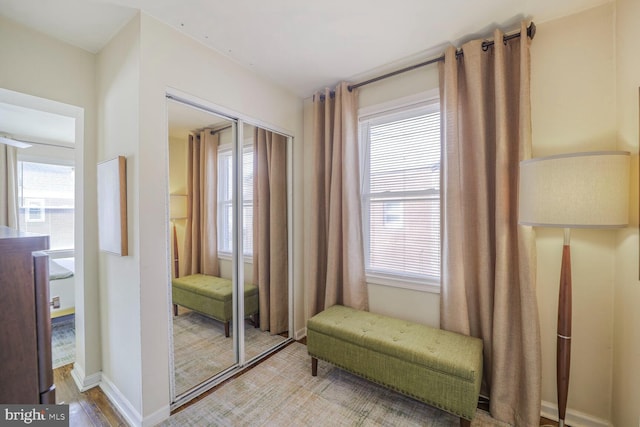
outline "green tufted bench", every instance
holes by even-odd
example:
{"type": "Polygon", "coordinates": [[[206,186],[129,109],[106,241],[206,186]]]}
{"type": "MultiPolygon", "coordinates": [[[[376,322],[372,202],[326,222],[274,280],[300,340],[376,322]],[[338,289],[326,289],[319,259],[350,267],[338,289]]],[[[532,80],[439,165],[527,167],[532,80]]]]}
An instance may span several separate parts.
{"type": "Polygon", "coordinates": [[[316,377],[318,358],[336,366],[458,416],[461,426],[469,426],[476,412],[482,376],[482,340],[422,325],[337,305],[335,305],[309,319],[307,325],[307,350],[312,359],[312,375],[316,377]]]}
{"type": "MultiPolygon", "coordinates": [[[[177,315],[177,305],[182,306],[213,318],[224,323],[225,336],[229,338],[229,323],[233,316],[232,293],[232,280],[201,274],[195,274],[172,279],[172,299],[174,310],[174,315],[177,315]]],[[[245,316],[253,316],[254,327],[259,327],[259,307],[258,290],[256,286],[249,284],[244,284],[245,316]]]]}

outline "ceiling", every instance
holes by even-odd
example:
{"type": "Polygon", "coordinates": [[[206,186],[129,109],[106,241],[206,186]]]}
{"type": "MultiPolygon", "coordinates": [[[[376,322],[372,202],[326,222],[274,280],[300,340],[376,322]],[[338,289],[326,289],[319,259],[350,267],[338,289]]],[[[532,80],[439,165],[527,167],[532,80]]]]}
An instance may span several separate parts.
{"type": "Polygon", "coordinates": [[[69,145],[75,143],[75,119],[71,117],[11,104],[0,102],[0,135],[24,142],[32,142],[48,144],[56,144],[69,145]]]}
{"type": "Polygon", "coordinates": [[[523,17],[539,23],[616,0],[446,0],[324,0],[320,1],[280,0],[259,1],[251,0],[55,0],[0,0],[0,15],[87,50],[96,53],[140,10],[173,27],[261,75],[289,89],[301,97],[310,96],[314,91],[342,80],[356,81],[439,54],[446,43],[458,44],[467,39],[489,35],[497,25],[507,31],[515,28],[523,17]]]}

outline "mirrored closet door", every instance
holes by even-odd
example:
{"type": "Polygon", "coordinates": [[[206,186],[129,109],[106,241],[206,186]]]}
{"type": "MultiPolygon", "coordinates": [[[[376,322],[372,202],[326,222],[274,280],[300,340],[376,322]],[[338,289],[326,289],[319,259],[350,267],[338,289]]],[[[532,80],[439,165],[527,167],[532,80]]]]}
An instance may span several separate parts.
{"type": "MultiPolygon", "coordinates": [[[[246,123],[243,127],[242,162],[242,250],[245,297],[254,289],[258,291],[258,313],[259,321],[254,328],[248,327],[248,320],[245,320],[244,357],[249,360],[278,345],[289,337],[288,241],[287,176],[287,149],[288,137],[246,123]]],[[[249,310],[247,301],[245,301],[245,310],[249,310]]],[[[252,313],[245,311],[244,316],[252,313]]]]}
{"type": "Polygon", "coordinates": [[[227,225],[233,218],[232,192],[224,182],[233,180],[233,145],[235,130],[235,122],[178,102],[168,101],[169,123],[169,188],[172,283],[173,362],[175,387],[175,396],[180,395],[211,377],[235,365],[236,357],[233,341],[225,332],[230,326],[232,318],[229,312],[232,304],[233,274],[229,264],[232,254],[229,232],[219,228],[218,224],[227,225]],[[226,305],[222,302],[222,311],[217,314],[212,306],[215,290],[203,283],[208,276],[219,278],[218,292],[222,295],[226,292],[226,305]],[[211,317],[218,316],[218,322],[211,317]],[[220,166],[226,168],[223,173],[220,166]]]}
{"type": "Polygon", "coordinates": [[[290,137],[252,125],[193,103],[168,99],[169,147],[169,237],[171,252],[171,279],[169,285],[172,305],[171,322],[172,399],[174,406],[182,404],[259,359],[290,340],[290,281],[289,206],[290,183],[287,176],[290,137]]]}

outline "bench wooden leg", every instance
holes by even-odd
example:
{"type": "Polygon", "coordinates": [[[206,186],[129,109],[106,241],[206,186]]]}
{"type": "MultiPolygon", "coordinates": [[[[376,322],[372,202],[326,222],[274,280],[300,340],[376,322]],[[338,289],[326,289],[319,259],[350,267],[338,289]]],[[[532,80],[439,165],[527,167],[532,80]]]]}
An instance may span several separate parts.
{"type": "Polygon", "coordinates": [[[471,427],[471,421],[468,420],[463,418],[460,418],[460,427],[471,427]]]}
{"type": "Polygon", "coordinates": [[[224,324],[225,333],[225,337],[229,337],[230,335],[230,322],[228,321],[227,320],[224,324]]]}
{"type": "Polygon", "coordinates": [[[177,316],[178,314],[178,306],[177,304],[173,304],[173,312],[174,316],[177,316]]]}
{"type": "Polygon", "coordinates": [[[318,359],[314,357],[311,358],[312,366],[312,376],[317,376],[318,359]]]}

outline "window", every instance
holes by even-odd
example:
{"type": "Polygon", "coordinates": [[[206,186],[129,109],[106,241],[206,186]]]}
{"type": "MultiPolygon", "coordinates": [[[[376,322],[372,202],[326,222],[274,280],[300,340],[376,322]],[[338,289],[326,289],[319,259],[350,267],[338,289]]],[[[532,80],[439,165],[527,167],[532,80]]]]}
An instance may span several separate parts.
{"type": "Polygon", "coordinates": [[[45,222],[44,200],[42,199],[25,198],[23,202],[24,208],[25,218],[25,222],[45,222]]]}
{"type": "Polygon", "coordinates": [[[428,104],[360,118],[360,129],[362,164],[362,201],[365,248],[365,264],[368,280],[372,282],[421,288],[424,284],[439,285],[440,271],[440,158],[441,146],[439,105],[437,101],[428,104]]]}
{"type": "MultiPolygon", "coordinates": [[[[231,256],[233,245],[233,160],[231,147],[220,147],[218,158],[218,241],[218,251],[231,256]]],[[[243,149],[243,177],[242,182],[244,199],[242,204],[243,212],[243,252],[246,258],[253,255],[253,145],[245,145],[243,149]]]]}
{"type": "Polygon", "coordinates": [[[233,161],[231,148],[220,150],[218,156],[218,252],[231,254],[233,245],[232,233],[233,215],[233,190],[232,186],[233,180],[233,161]]]}
{"type": "Polygon", "coordinates": [[[18,225],[20,230],[41,234],[50,235],[50,250],[73,250],[74,243],[74,166],[36,162],[18,161],[18,194],[19,212],[18,225]]]}

